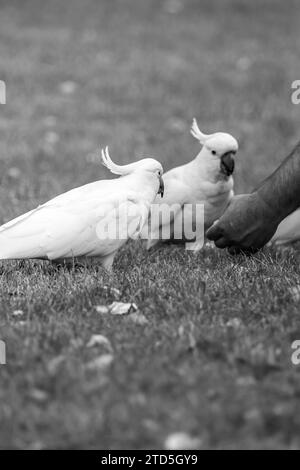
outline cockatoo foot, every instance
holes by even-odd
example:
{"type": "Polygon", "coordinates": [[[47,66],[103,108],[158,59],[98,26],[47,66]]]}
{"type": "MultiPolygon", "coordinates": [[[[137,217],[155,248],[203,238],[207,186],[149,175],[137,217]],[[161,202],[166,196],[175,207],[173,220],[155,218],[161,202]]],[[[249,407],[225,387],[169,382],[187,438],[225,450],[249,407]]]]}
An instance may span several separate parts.
{"type": "Polygon", "coordinates": [[[214,242],[208,241],[205,242],[205,247],[210,249],[214,249],[216,248],[214,242]]]}
{"type": "Polygon", "coordinates": [[[115,253],[112,253],[105,257],[99,258],[99,261],[103,268],[109,273],[111,273],[113,269],[113,264],[115,253]]]}
{"type": "Polygon", "coordinates": [[[71,258],[51,260],[51,263],[56,266],[57,269],[62,269],[66,268],[68,270],[73,270],[77,271],[92,267],[98,265],[102,266],[106,271],[111,272],[114,258],[115,254],[111,254],[105,257],[87,257],[71,258]]]}
{"type": "Polygon", "coordinates": [[[145,245],[147,250],[149,250],[156,246],[158,243],[159,245],[160,240],[156,239],[150,239],[146,241],[145,245]]]}
{"type": "Polygon", "coordinates": [[[203,240],[197,240],[194,242],[189,242],[185,244],[185,249],[188,251],[195,252],[195,253],[199,251],[203,248],[204,243],[203,240]]]}
{"type": "Polygon", "coordinates": [[[62,268],[66,268],[67,270],[71,270],[80,271],[90,267],[96,263],[101,265],[101,258],[100,260],[96,257],[93,258],[89,257],[82,256],[82,257],[75,258],[71,258],[52,260],[52,264],[56,266],[58,269],[62,268]]]}
{"type": "Polygon", "coordinates": [[[87,266],[81,260],[81,262],[77,259],[73,258],[75,259],[69,258],[71,259],[61,259],[51,260],[52,265],[53,265],[58,269],[63,269],[65,268],[70,271],[73,270],[80,270],[85,268],[87,266]]]}

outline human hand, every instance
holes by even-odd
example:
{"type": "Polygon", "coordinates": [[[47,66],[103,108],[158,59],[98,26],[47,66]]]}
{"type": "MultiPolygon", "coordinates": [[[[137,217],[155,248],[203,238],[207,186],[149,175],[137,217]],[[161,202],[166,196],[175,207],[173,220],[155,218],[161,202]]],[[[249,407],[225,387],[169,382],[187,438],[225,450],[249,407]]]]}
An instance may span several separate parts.
{"type": "Polygon", "coordinates": [[[220,219],[214,223],[206,233],[208,239],[214,241],[216,246],[220,248],[228,247],[231,254],[233,254],[241,251],[249,253],[253,253],[265,245],[271,239],[275,232],[280,221],[274,212],[259,196],[255,191],[254,193],[235,196],[220,219]]]}

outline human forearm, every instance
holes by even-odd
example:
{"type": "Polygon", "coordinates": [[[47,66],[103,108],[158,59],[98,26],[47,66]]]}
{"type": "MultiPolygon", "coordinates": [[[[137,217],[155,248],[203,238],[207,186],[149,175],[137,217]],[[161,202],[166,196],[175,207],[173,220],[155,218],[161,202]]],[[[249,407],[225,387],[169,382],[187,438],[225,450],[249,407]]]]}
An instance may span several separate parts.
{"type": "Polygon", "coordinates": [[[269,209],[272,216],[278,218],[278,223],[284,218],[299,207],[300,207],[300,142],[292,152],[276,170],[263,182],[259,188],[254,191],[258,194],[258,196],[266,205],[269,209]]]}

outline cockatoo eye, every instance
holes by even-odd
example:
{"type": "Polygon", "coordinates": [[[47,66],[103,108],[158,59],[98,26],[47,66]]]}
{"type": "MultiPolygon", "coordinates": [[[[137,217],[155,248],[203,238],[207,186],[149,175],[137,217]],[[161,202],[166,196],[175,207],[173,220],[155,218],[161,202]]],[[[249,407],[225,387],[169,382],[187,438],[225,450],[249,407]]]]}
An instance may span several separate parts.
{"type": "Polygon", "coordinates": [[[211,151],[212,155],[216,155],[217,152],[214,150],[211,151]]]}

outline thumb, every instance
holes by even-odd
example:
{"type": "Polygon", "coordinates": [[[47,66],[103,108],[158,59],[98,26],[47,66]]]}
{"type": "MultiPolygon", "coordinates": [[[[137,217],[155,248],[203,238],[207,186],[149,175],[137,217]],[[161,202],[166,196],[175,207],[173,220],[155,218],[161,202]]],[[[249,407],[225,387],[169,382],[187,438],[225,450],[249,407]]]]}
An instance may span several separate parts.
{"type": "Polygon", "coordinates": [[[220,225],[219,219],[218,218],[208,230],[207,229],[206,235],[208,239],[214,241],[221,237],[223,234],[223,230],[220,225]]]}

